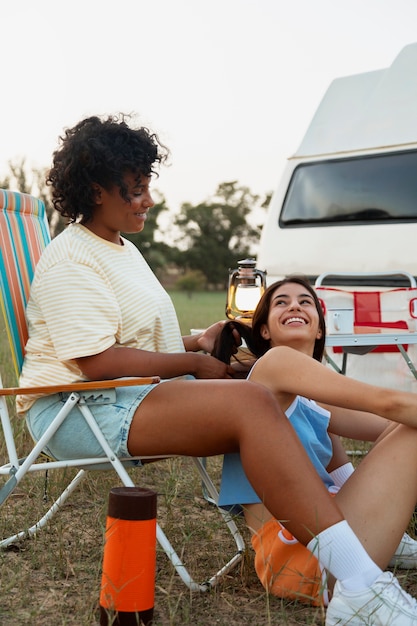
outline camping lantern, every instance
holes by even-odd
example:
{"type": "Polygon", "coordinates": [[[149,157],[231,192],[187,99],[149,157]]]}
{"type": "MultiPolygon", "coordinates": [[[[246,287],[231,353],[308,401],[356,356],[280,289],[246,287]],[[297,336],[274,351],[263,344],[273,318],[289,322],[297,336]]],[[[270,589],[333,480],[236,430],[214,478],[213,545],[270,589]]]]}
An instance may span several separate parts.
{"type": "Polygon", "coordinates": [[[266,272],[257,269],[255,259],[245,259],[238,262],[238,269],[229,270],[229,277],[226,307],[226,314],[228,318],[232,320],[237,319],[244,322],[250,322],[257,305],[266,287],[266,272]]]}

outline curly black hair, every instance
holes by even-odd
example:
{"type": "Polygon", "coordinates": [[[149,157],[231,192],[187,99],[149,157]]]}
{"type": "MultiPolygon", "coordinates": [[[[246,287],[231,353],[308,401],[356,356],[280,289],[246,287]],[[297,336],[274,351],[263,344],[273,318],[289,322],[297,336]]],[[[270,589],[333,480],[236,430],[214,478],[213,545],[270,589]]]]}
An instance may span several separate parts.
{"type": "Polygon", "coordinates": [[[95,205],[95,195],[94,184],[99,185],[107,190],[117,186],[123,199],[129,201],[128,189],[124,181],[125,173],[133,173],[138,181],[142,176],[149,177],[153,174],[157,175],[154,165],[166,161],[169,153],[166,147],[162,145],[157,136],[144,127],[132,128],[127,123],[131,116],[124,114],[101,119],[97,116],[89,117],[81,121],[72,128],[65,130],[65,134],[59,138],[60,146],[53,154],[53,164],[47,176],[46,183],[52,187],[52,201],[56,210],[73,222],[80,218],[84,224],[91,219],[95,205]]]}

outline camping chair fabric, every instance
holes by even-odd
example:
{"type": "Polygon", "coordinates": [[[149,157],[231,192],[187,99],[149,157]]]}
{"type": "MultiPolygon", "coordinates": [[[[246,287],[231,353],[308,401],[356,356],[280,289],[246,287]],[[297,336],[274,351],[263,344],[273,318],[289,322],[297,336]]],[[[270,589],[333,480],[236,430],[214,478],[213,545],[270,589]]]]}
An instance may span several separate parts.
{"type": "MultiPolygon", "coordinates": [[[[416,308],[417,298],[417,289],[412,287],[392,289],[384,291],[347,290],[329,287],[317,287],[316,290],[326,317],[330,311],[348,309],[352,309],[354,324],[353,329],[354,333],[371,333],[414,332],[416,327],[417,312],[416,308]]],[[[398,352],[397,347],[388,345],[376,347],[374,352],[398,352]]],[[[342,351],[336,347],[335,352],[342,351]]]]}
{"type": "Polygon", "coordinates": [[[6,327],[11,348],[14,371],[18,377],[22,365],[24,349],[27,339],[27,332],[24,315],[31,282],[33,278],[35,267],[43,250],[50,239],[44,204],[41,200],[27,194],[15,193],[0,189],[0,267],[0,301],[3,315],[6,320],[6,327]]]}
{"type": "MultiPolygon", "coordinates": [[[[0,416],[9,461],[0,466],[0,474],[7,479],[0,489],[0,507],[28,472],[32,472],[72,467],[80,470],[42,518],[31,527],[0,541],[0,547],[5,547],[25,537],[32,536],[47,524],[82,480],[88,470],[114,469],[124,485],[133,487],[134,483],[125,467],[135,461],[143,461],[147,459],[118,459],[111,449],[93,417],[86,400],[93,390],[132,385],[158,383],[159,377],[143,377],[80,383],[60,386],[36,387],[25,389],[15,387],[3,388],[0,379],[0,416]],[[6,401],[6,396],[15,396],[21,393],[56,393],[63,391],[69,392],[67,400],[45,433],[24,458],[19,459],[14,438],[14,431],[6,401]],[[103,449],[103,456],[98,458],[61,460],[50,459],[46,463],[41,456],[45,446],[76,404],[103,449]]],[[[43,202],[29,195],[0,189],[0,301],[6,327],[6,332],[11,351],[14,371],[18,377],[23,362],[24,348],[27,338],[25,311],[35,267],[43,250],[50,240],[50,235],[43,202]]],[[[190,589],[204,591],[212,587],[226,574],[241,561],[245,545],[235,523],[228,513],[217,507],[236,544],[237,552],[207,581],[200,584],[194,581],[162,530],[157,523],[157,541],[163,549],[183,581],[190,589]]],[[[212,502],[217,506],[218,493],[201,459],[192,458],[212,502]]]]}
{"type": "MultiPolygon", "coordinates": [[[[322,306],[328,328],[332,329],[332,315],[338,311],[351,311],[353,326],[350,332],[356,335],[397,334],[406,335],[417,332],[417,290],[415,278],[407,272],[395,271],[396,272],[367,274],[355,273],[335,273],[327,272],[319,276],[315,283],[315,289],[322,306]],[[391,275],[400,280],[402,284],[410,286],[394,288],[388,286],[371,288],[365,286],[360,288],[339,286],[346,277],[357,278],[354,284],[366,285],[366,279],[371,286],[375,277],[382,286],[384,278],[390,279],[391,275]]],[[[391,345],[348,347],[326,347],[326,359],[331,366],[354,378],[373,384],[411,391],[416,391],[417,381],[394,341],[391,345]]],[[[415,343],[408,345],[405,341],[402,347],[412,361],[417,359],[417,347],[415,343]]]]}

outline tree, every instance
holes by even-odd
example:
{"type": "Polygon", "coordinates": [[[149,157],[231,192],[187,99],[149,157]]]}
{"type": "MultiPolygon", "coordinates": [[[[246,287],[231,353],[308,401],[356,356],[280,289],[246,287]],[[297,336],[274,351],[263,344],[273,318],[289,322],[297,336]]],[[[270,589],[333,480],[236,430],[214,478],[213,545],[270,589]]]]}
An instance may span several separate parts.
{"type": "Polygon", "coordinates": [[[190,299],[194,292],[203,290],[205,286],[206,281],[206,277],[201,271],[197,270],[187,270],[184,275],[177,279],[175,284],[175,288],[181,291],[185,291],[190,299]]]}
{"type": "Polygon", "coordinates": [[[227,282],[227,269],[236,266],[237,261],[250,255],[252,247],[258,241],[260,234],[260,227],[252,227],[247,220],[253,209],[260,204],[259,196],[252,194],[247,187],[239,186],[237,181],[223,183],[219,185],[214,196],[203,203],[194,206],[188,203],[183,204],[180,212],[174,221],[181,231],[181,238],[177,240],[183,248],[182,256],[184,264],[187,268],[201,271],[206,277],[210,284],[225,287],[227,282]]]}
{"type": "Polygon", "coordinates": [[[6,190],[10,189],[10,183],[11,181],[9,176],[7,175],[2,179],[0,179],[0,189],[6,189],[6,190]]]}
{"type": "Polygon", "coordinates": [[[6,189],[14,189],[22,193],[30,194],[40,199],[44,202],[47,218],[48,219],[51,237],[54,237],[65,228],[66,222],[54,208],[51,201],[49,189],[46,184],[47,168],[38,169],[33,168],[29,171],[24,157],[17,161],[8,161],[9,172],[2,181],[0,179],[0,187],[6,189]]]}

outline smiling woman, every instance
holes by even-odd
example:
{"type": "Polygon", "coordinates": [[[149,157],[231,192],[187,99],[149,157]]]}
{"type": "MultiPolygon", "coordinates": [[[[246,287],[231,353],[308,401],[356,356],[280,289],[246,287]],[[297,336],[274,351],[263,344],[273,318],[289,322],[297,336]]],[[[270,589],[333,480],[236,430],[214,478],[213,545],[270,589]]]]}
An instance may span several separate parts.
{"type": "MultiPolygon", "coordinates": [[[[213,354],[230,363],[236,332],[240,333],[257,359],[248,377],[271,390],[285,412],[323,483],[331,493],[375,561],[382,569],[388,565],[417,567],[417,542],[402,533],[409,523],[417,497],[417,481],[409,481],[411,461],[416,469],[417,429],[390,422],[386,418],[415,426],[416,400],[414,395],[369,386],[336,373],[322,364],[325,338],[325,322],[322,308],[314,290],[306,278],[299,276],[289,276],[284,280],[271,284],[263,295],[254,313],[251,327],[233,321],[224,327],[213,354]],[[355,473],[337,436],[378,442],[355,473]],[[387,510],[386,502],[395,498],[395,507],[387,510]],[[400,556],[406,551],[407,561],[400,556]],[[394,461],[398,456],[402,457],[402,462],[394,461]]],[[[327,604],[330,585],[321,563],[293,538],[269,511],[255,493],[245,475],[238,454],[225,454],[219,503],[224,506],[243,505],[247,524],[253,533],[252,543],[255,550],[255,566],[260,579],[266,588],[276,596],[296,598],[315,604],[327,604]]],[[[337,599],[343,603],[343,589],[336,586],[337,599]]],[[[355,623],[345,612],[343,622],[355,623]]],[[[398,623],[390,620],[376,623],[386,624],[398,623]]]]}
{"type": "Polygon", "coordinates": [[[314,352],[314,346],[318,340],[323,339],[325,331],[322,309],[317,304],[313,294],[297,282],[285,282],[280,289],[276,289],[271,299],[267,322],[261,325],[260,331],[264,340],[268,341],[271,347],[278,345],[286,345],[299,350],[311,356],[314,352]]]}

